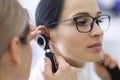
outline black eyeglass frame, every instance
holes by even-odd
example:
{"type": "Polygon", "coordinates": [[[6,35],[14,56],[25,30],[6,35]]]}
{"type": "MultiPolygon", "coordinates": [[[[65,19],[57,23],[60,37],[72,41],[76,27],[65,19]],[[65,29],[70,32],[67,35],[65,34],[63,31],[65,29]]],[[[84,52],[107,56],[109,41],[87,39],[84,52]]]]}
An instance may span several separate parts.
{"type": "MultiPolygon", "coordinates": [[[[44,26],[50,26],[58,24],[65,22],[67,22],[73,20],[75,22],[75,26],[76,26],[78,32],[85,33],[86,33],[90,32],[93,28],[95,20],[98,26],[99,26],[98,18],[102,16],[104,16],[108,17],[109,24],[110,26],[110,22],[111,16],[104,14],[102,15],[100,15],[96,17],[88,16],[79,16],[68,19],[59,21],[58,22],[54,22],[46,25],[44,26]],[[78,28],[77,23],[77,19],[81,17],[88,17],[92,18],[92,21],[90,25],[90,30],[88,31],[80,31],[78,28]]],[[[108,27],[109,29],[109,26],[108,27]]]]}

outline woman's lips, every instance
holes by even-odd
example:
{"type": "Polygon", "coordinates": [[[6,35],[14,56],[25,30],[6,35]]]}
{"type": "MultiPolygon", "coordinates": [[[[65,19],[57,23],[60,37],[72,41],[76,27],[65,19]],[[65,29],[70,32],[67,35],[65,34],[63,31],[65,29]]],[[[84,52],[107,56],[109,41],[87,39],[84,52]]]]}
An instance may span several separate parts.
{"type": "Polygon", "coordinates": [[[102,49],[102,44],[100,43],[95,43],[87,47],[90,49],[96,50],[97,51],[101,51],[102,49]]]}

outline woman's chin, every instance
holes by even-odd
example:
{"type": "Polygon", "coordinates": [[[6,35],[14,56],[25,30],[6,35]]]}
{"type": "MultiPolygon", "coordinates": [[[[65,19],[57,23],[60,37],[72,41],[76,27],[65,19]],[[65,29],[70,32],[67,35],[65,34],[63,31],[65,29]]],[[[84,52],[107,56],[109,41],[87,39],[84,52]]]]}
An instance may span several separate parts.
{"type": "Polygon", "coordinates": [[[102,50],[99,54],[95,55],[93,62],[95,62],[100,61],[103,57],[103,55],[102,50]]]}

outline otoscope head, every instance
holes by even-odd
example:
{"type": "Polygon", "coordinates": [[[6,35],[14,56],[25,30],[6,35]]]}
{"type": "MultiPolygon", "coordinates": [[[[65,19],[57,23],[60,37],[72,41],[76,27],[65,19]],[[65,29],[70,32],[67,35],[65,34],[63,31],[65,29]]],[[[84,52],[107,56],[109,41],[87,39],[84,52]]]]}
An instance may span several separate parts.
{"type": "Polygon", "coordinates": [[[46,50],[47,49],[49,49],[49,45],[48,42],[50,38],[45,35],[41,34],[37,36],[37,42],[39,45],[41,47],[46,50]]]}

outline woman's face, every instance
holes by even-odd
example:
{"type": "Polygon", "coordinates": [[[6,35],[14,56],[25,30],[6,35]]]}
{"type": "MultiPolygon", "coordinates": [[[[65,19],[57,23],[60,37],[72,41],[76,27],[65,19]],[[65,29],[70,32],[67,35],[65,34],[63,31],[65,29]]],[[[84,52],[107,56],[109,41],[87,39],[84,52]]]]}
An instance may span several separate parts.
{"type": "MultiPolygon", "coordinates": [[[[76,67],[80,67],[82,63],[89,62],[94,62],[100,60],[102,56],[102,40],[103,32],[97,24],[95,22],[92,31],[88,32],[89,33],[84,33],[78,32],[76,28],[74,23],[71,21],[67,21],[69,22],[60,23],[57,27],[57,28],[50,30],[51,38],[52,41],[53,39],[54,51],[55,53],[59,53],[58,54],[63,56],[70,64],[71,65],[76,67]]],[[[96,2],[96,0],[63,0],[65,1],[64,3],[62,12],[60,16],[60,20],[63,20],[68,19],[74,16],[83,16],[83,15],[95,17],[100,15],[101,14],[97,14],[100,12],[96,2]]]]}

